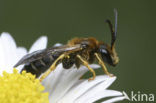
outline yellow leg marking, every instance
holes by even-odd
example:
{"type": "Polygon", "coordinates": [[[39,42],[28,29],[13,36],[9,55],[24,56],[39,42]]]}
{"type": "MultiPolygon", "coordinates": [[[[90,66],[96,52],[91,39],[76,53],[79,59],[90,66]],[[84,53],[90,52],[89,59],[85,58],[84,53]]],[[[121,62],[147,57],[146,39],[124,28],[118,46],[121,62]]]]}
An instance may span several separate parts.
{"type": "Polygon", "coordinates": [[[42,82],[44,78],[45,79],[54,69],[55,71],[56,65],[58,62],[60,60],[65,57],[65,54],[63,54],[59,56],[50,67],[47,72],[46,72],[41,76],[39,80],[41,81],[39,82],[42,82]]]}
{"type": "Polygon", "coordinates": [[[96,58],[98,59],[99,63],[102,67],[104,71],[108,76],[112,77],[114,75],[110,73],[109,73],[104,63],[101,59],[99,55],[96,53],[95,54],[96,58]]]}
{"type": "Polygon", "coordinates": [[[90,67],[87,61],[83,59],[80,55],[77,55],[77,56],[81,61],[90,71],[91,73],[92,71],[93,77],[92,77],[87,80],[91,81],[89,80],[94,80],[96,76],[96,74],[94,70],[90,67]]]}

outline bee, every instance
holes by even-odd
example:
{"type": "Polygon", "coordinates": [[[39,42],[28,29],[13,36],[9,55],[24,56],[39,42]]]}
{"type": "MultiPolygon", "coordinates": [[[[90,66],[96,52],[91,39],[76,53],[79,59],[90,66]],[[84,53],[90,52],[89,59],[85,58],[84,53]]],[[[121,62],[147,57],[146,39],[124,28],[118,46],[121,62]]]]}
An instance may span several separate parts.
{"type": "Polygon", "coordinates": [[[109,73],[105,65],[105,63],[106,63],[112,66],[116,66],[117,63],[118,65],[119,60],[115,48],[115,44],[117,33],[117,11],[118,10],[114,9],[115,17],[115,24],[114,28],[110,20],[106,20],[107,24],[108,23],[111,33],[111,45],[109,45],[101,41],[99,41],[95,38],[94,37],[84,38],[73,38],[72,40],[68,41],[66,45],[64,45],[56,47],[52,47],[47,49],[39,50],[29,54],[25,55],[14,67],[16,67],[20,65],[25,64],[21,72],[25,70],[27,72],[29,72],[36,76],[37,79],[40,75],[40,81],[44,80],[57,66],[58,64],[62,63],[64,69],[69,69],[74,65],[78,68],[82,65],[86,66],[92,74],[93,76],[88,79],[89,80],[94,80],[96,76],[96,74],[94,70],[88,65],[91,64],[96,60],[102,67],[102,68],[107,75],[112,76],[114,76],[110,73],[109,73]],[[44,73],[43,74],[43,75],[40,74],[44,73]]]}

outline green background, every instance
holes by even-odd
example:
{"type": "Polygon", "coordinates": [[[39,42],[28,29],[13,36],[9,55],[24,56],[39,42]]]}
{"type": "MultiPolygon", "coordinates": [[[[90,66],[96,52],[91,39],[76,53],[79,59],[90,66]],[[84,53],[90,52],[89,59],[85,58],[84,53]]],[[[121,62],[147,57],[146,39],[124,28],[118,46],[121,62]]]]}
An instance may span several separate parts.
{"type": "MultiPolygon", "coordinates": [[[[12,34],[16,41],[18,46],[24,46],[29,48],[36,39],[42,35],[47,35],[49,40],[48,45],[49,47],[56,43],[66,43],[70,39],[74,37],[89,37],[93,36],[100,40],[110,43],[110,32],[108,26],[104,21],[105,19],[109,18],[114,21],[114,14],[113,9],[117,7],[118,13],[118,35],[117,39],[116,46],[117,51],[120,58],[120,63],[115,68],[107,66],[110,72],[114,74],[118,77],[117,79],[110,88],[111,89],[123,91],[124,90],[129,96],[131,91],[135,91],[137,94],[137,91],[148,94],[151,93],[155,93],[156,89],[156,70],[155,66],[156,62],[156,49],[155,45],[156,35],[156,1],[154,0],[118,0],[9,0],[0,0],[0,32],[8,32],[12,34]]],[[[129,101],[125,100],[125,101],[119,103],[126,103],[129,101]]],[[[97,72],[103,71],[99,69],[97,72]]]]}

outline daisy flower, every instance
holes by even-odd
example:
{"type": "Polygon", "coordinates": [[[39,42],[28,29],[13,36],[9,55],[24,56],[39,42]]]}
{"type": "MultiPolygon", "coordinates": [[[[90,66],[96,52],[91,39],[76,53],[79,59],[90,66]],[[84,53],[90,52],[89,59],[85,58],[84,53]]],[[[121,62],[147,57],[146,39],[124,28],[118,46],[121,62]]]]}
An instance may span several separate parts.
{"type": "MultiPolygon", "coordinates": [[[[41,49],[45,49],[47,45],[47,37],[43,36],[38,39],[32,46],[28,52],[24,47],[17,47],[15,42],[11,35],[7,33],[2,33],[0,37],[0,90],[0,103],[20,103],[18,102],[27,103],[92,103],[101,99],[109,97],[110,99],[104,101],[101,103],[112,103],[126,99],[127,99],[126,94],[118,91],[107,89],[116,79],[116,77],[110,77],[106,75],[104,75],[96,76],[95,80],[89,81],[87,80],[89,79],[79,79],[82,75],[86,73],[88,70],[86,67],[82,66],[78,69],[74,66],[70,69],[66,70],[67,69],[63,69],[62,64],[59,64],[55,70],[46,78],[44,79],[42,83],[41,84],[37,78],[36,80],[34,76],[29,73],[24,72],[20,73],[18,73],[22,68],[24,66],[20,66],[14,70],[13,67],[25,54],[41,49]]],[[[98,65],[92,63],[91,67],[95,69],[100,68],[98,65]]]]}

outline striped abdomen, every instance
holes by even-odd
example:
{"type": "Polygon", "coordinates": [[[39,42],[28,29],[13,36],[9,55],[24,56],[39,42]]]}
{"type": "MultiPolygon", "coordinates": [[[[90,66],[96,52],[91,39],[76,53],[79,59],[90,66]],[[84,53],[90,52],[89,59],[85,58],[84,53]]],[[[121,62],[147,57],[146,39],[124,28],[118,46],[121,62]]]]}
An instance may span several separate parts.
{"type": "Polygon", "coordinates": [[[35,75],[36,75],[36,79],[38,77],[48,69],[49,69],[49,68],[52,64],[52,63],[62,54],[57,52],[56,54],[56,52],[53,54],[51,54],[43,56],[42,58],[29,63],[26,63],[21,71],[22,72],[24,70],[27,72],[31,73],[35,75]]]}

